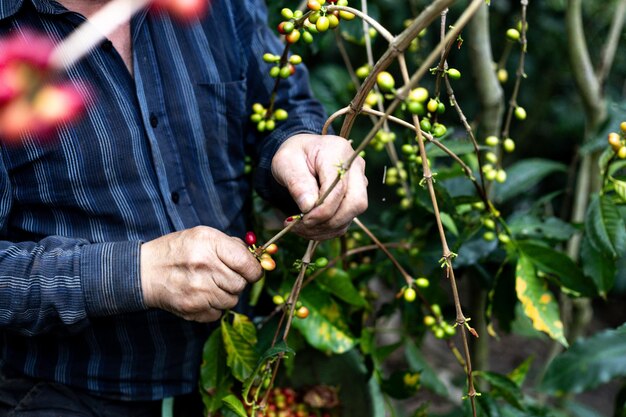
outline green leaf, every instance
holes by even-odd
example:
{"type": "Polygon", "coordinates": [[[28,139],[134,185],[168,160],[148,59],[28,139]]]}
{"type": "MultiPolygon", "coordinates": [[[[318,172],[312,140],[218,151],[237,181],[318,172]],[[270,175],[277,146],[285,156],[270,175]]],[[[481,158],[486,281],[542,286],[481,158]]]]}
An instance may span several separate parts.
{"type": "Polygon", "coordinates": [[[242,417],[249,417],[242,402],[238,398],[231,394],[227,396],[223,399],[223,402],[228,409],[234,412],[237,416],[242,417]]]}
{"type": "Polygon", "coordinates": [[[518,248],[523,254],[537,269],[547,273],[553,274],[560,285],[581,295],[587,296],[596,295],[596,290],[595,285],[589,278],[585,276],[573,261],[565,254],[548,247],[532,241],[519,241],[518,248]]]}
{"type": "Polygon", "coordinates": [[[577,230],[572,225],[556,217],[549,217],[544,220],[532,215],[524,215],[515,218],[509,222],[509,227],[513,235],[519,238],[523,238],[527,239],[532,238],[544,238],[562,241],[568,240],[577,230]]]}
{"type": "Polygon", "coordinates": [[[572,347],[555,358],[548,368],[540,386],[542,390],[552,393],[579,393],[596,387],[614,378],[626,376],[626,325],[618,328],[601,332],[587,339],[577,341],[572,347]]]}
{"type": "Polygon", "coordinates": [[[493,396],[499,396],[513,406],[521,410],[525,408],[521,401],[523,394],[519,386],[507,377],[503,375],[491,372],[483,371],[476,371],[474,375],[485,380],[491,385],[493,396]]]}
{"type": "Polygon", "coordinates": [[[422,385],[437,394],[443,397],[447,397],[449,393],[447,388],[430,365],[428,361],[424,357],[415,343],[411,340],[407,340],[405,346],[405,355],[410,369],[421,373],[421,381],[422,385]]]}
{"type": "Polygon", "coordinates": [[[525,159],[514,164],[507,169],[507,181],[503,184],[496,184],[495,189],[495,194],[498,201],[504,202],[521,195],[525,193],[537,184],[548,175],[558,172],[566,172],[567,168],[564,164],[548,160],[540,159],[525,159]]]}
{"type": "Polygon", "coordinates": [[[590,242],[588,236],[583,236],[580,255],[584,274],[592,279],[602,297],[605,297],[609,291],[613,288],[617,272],[616,263],[613,259],[604,252],[597,251],[590,242]]]}
{"type": "Polygon", "coordinates": [[[440,217],[445,229],[451,233],[456,236],[459,236],[459,232],[457,227],[452,217],[448,214],[444,212],[440,212],[440,217]]]}
{"type": "Polygon", "coordinates": [[[230,389],[232,385],[232,379],[226,363],[226,356],[220,330],[215,330],[211,334],[204,346],[203,353],[203,361],[200,368],[201,376],[200,383],[203,402],[208,411],[214,412],[221,407],[223,398],[230,393],[230,389]]]}
{"type": "Polygon", "coordinates": [[[242,336],[252,345],[257,345],[257,334],[255,326],[247,316],[243,314],[234,313],[232,325],[234,330],[242,336]]]}
{"type": "MultiPolygon", "coordinates": [[[[243,382],[249,377],[256,366],[258,361],[258,356],[255,350],[255,344],[251,343],[245,336],[237,331],[234,326],[229,323],[226,319],[222,319],[221,326],[221,331],[227,356],[227,363],[231,370],[234,377],[238,380],[243,382]]],[[[242,328],[242,322],[238,321],[238,328],[242,328]]],[[[246,329],[245,325],[243,328],[246,329]]]]}
{"type": "Polygon", "coordinates": [[[531,364],[535,360],[532,356],[527,358],[518,366],[512,371],[508,374],[508,378],[516,384],[521,387],[524,382],[527,375],[530,369],[531,364]]]}
{"type": "Polygon", "coordinates": [[[619,211],[613,202],[610,197],[594,195],[591,200],[586,216],[585,227],[591,243],[596,250],[601,252],[605,252],[613,258],[620,256],[626,251],[626,230],[624,221],[620,215],[619,211]]]}
{"type": "Polygon", "coordinates": [[[614,188],[616,192],[624,203],[626,203],[626,181],[616,180],[615,179],[611,182],[613,182],[614,188]]]}
{"type": "Polygon", "coordinates": [[[329,268],[326,272],[317,277],[315,281],[322,289],[334,295],[344,301],[358,307],[364,307],[368,304],[366,301],[352,283],[350,276],[346,271],[338,268],[329,268]]]}
{"type": "Polygon", "coordinates": [[[315,286],[307,286],[301,291],[300,299],[305,306],[309,309],[310,313],[306,319],[294,319],[292,325],[300,331],[311,345],[320,350],[336,353],[343,353],[349,350],[357,343],[353,336],[352,336],[344,319],[344,315],[339,305],[325,292],[315,286]]]}
{"type": "Polygon", "coordinates": [[[558,305],[552,293],[549,291],[545,282],[537,276],[537,271],[531,260],[522,254],[519,258],[516,269],[516,290],[517,296],[522,304],[525,315],[531,319],[534,328],[547,334],[552,338],[565,346],[568,345],[563,332],[563,324],[559,317],[559,312],[558,305]]]}

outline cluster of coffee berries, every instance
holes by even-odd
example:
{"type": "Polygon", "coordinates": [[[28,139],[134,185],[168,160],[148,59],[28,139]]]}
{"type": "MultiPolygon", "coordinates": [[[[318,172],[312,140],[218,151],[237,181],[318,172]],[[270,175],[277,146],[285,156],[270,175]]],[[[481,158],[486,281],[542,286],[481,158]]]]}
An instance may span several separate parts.
{"type": "MultiPolygon", "coordinates": [[[[310,311],[299,299],[296,303],[294,311],[294,316],[301,319],[305,319],[310,315],[310,311]]],[[[289,297],[289,293],[283,295],[277,294],[272,297],[272,302],[276,305],[281,307],[286,306],[286,302],[289,297]]]]}
{"type": "Polygon", "coordinates": [[[443,319],[440,306],[438,304],[434,304],[430,306],[432,315],[426,315],[423,320],[424,324],[433,332],[434,336],[438,339],[446,339],[451,337],[455,335],[456,331],[455,327],[445,322],[443,319]]]}
{"type": "Polygon", "coordinates": [[[281,57],[270,53],[266,53],[263,55],[263,59],[265,62],[275,64],[270,70],[269,73],[271,77],[275,78],[279,77],[285,79],[293,75],[296,71],[296,65],[302,64],[302,59],[300,55],[295,54],[289,57],[288,61],[283,66],[281,63],[281,57]]]}
{"type": "Polygon", "coordinates": [[[414,285],[419,288],[424,289],[429,287],[431,281],[424,277],[420,277],[416,279],[415,278],[414,282],[411,286],[403,287],[399,294],[403,297],[405,301],[410,303],[414,301],[417,295],[417,291],[412,287],[414,285]]]}
{"type": "Polygon", "coordinates": [[[334,388],[322,386],[314,386],[307,391],[300,393],[289,387],[277,387],[272,389],[269,395],[267,405],[264,410],[258,410],[252,415],[256,417],[331,417],[331,411],[339,405],[338,396],[334,388]],[[330,390],[334,394],[326,394],[330,390]],[[317,406],[322,404],[322,408],[317,406]],[[322,401],[318,404],[320,398],[322,401]]]}
{"type": "Polygon", "coordinates": [[[51,82],[55,72],[50,66],[50,59],[54,46],[50,38],[31,32],[20,32],[0,40],[0,136],[3,140],[14,141],[24,134],[31,134],[38,137],[50,134],[61,124],[75,120],[83,109],[86,99],[77,86],[68,82],[51,82]]]}
{"type": "Polygon", "coordinates": [[[286,120],[288,117],[288,111],[279,108],[270,113],[266,107],[259,103],[254,103],[252,109],[254,113],[250,116],[250,120],[256,125],[256,128],[259,132],[270,131],[274,130],[276,126],[276,122],[286,120]]]}
{"type": "Polygon", "coordinates": [[[626,121],[622,121],[620,125],[620,133],[612,132],[608,134],[608,142],[611,147],[616,154],[620,159],[626,159],[626,121]]]}
{"type": "Polygon", "coordinates": [[[274,243],[270,244],[262,250],[256,246],[257,238],[254,232],[248,231],[245,236],[245,241],[249,248],[249,249],[259,261],[262,268],[266,271],[271,271],[276,268],[276,264],[274,260],[271,255],[276,254],[278,250],[278,246],[274,243]]]}
{"type": "Polygon", "coordinates": [[[506,181],[507,177],[506,171],[500,167],[497,167],[499,160],[496,151],[500,144],[504,151],[509,153],[515,151],[515,143],[511,138],[507,138],[502,141],[496,136],[487,136],[485,140],[485,145],[489,148],[484,157],[487,162],[483,165],[482,170],[486,180],[491,181],[496,181],[503,184],[506,181]]]}
{"type": "Polygon", "coordinates": [[[506,244],[510,242],[510,236],[504,232],[496,234],[496,224],[494,220],[490,217],[486,217],[481,220],[486,230],[483,235],[483,239],[487,241],[492,241],[497,238],[502,244],[506,244]]]}

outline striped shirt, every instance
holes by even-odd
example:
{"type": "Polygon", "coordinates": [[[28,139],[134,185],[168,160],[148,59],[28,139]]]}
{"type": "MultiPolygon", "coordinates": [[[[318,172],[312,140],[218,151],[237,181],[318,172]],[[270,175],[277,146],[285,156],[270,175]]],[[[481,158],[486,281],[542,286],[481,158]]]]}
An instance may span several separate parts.
{"type": "MultiPolygon", "coordinates": [[[[163,14],[141,12],[131,20],[134,79],[110,42],[105,41],[65,75],[78,85],[86,81],[96,101],[76,124],[60,127],[55,141],[45,142],[26,136],[19,146],[0,145],[0,311],[1,359],[3,368],[37,378],[52,380],[114,398],[139,400],[158,399],[195,390],[202,347],[210,326],[185,321],[163,311],[147,309],[142,299],[139,272],[139,251],[141,242],[196,225],[207,225],[236,236],[244,235],[252,185],[264,198],[279,202],[286,194],[271,177],[270,160],[284,140],[295,133],[320,131],[324,116],[320,105],[311,97],[305,69],[301,68],[279,88],[278,106],[289,111],[289,118],[268,135],[257,135],[247,119],[253,102],[267,102],[274,83],[262,58],[264,52],[281,53],[283,47],[266,26],[266,9],[260,0],[214,0],[206,18],[182,25],[163,14]],[[244,156],[251,155],[257,163],[253,180],[244,174],[244,156]]],[[[86,20],[51,0],[1,0],[0,5],[0,36],[33,28],[60,41],[86,20]]]]}

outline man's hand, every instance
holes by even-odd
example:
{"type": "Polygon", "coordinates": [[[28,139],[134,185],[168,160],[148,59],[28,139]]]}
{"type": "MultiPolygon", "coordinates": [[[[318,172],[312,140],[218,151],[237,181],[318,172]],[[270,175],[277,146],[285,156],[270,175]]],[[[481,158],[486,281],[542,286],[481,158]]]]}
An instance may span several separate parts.
{"type": "Polygon", "coordinates": [[[221,310],[232,308],[237,304],[239,295],[248,283],[256,282],[262,275],[262,270],[258,262],[241,240],[228,236],[213,228],[200,226],[195,228],[169,234],[146,243],[141,246],[140,268],[142,289],[145,302],[148,306],[169,311],[185,319],[201,322],[215,321],[221,317],[221,310]]]}
{"type": "Polygon", "coordinates": [[[340,164],[345,163],[354,152],[349,142],[343,138],[331,135],[322,136],[307,134],[299,134],[290,138],[283,143],[272,160],[272,172],[277,181],[287,188],[302,212],[306,214],[303,219],[294,229],[297,234],[310,239],[323,240],[338,236],[345,232],[353,219],[367,209],[367,180],[364,173],[365,162],[361,157],[357,157],[342,179],[319,207],[313,207],[322,193],[326,191],[339,173],[340,164]]]}

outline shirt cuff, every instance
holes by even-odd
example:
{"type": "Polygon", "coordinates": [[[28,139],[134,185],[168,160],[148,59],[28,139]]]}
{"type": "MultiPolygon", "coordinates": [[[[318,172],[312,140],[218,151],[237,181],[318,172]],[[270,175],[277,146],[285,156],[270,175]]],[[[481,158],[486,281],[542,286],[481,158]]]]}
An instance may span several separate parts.
{"type": "Polygon", "coordinates": [[[140,248],[141,242],[132,241],[130,242],[100,243],[85,245],[82,249],[80,271],[86,303],[87,314],[91,316],[105,316],[145,310],[146,306],[143,301],[140,276],[140,248]]]}

